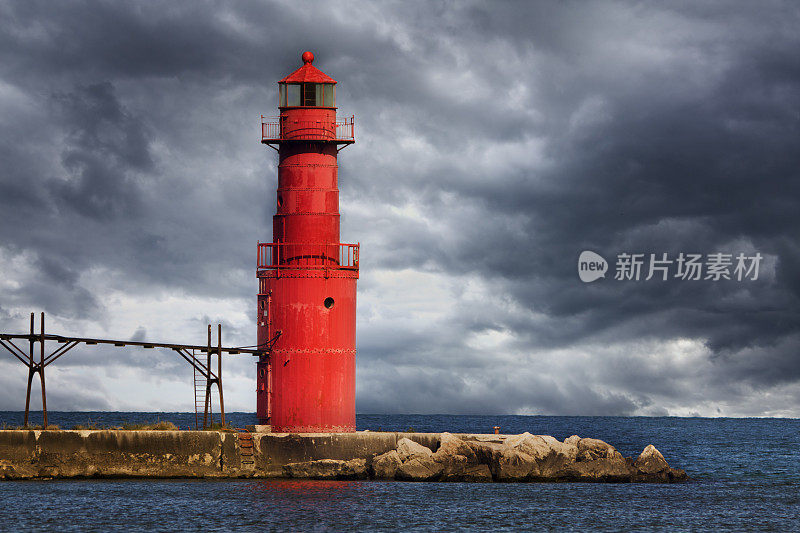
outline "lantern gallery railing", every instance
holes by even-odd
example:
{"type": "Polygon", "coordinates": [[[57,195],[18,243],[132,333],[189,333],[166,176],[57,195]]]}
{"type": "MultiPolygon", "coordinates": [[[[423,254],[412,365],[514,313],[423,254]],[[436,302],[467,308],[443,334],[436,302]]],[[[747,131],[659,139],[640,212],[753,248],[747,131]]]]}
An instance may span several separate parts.
{"type": "Polygon", "coordinates": [[[273,143],[288,140],[315,140],[334,141],[340,143],[354,143],[354,116],[334,122],[319,120],[297,121],[285,119],[281,120],[280,117],[266,117],[262,115],[262,143],[273,143]]]}
{"type": "Polygon", "coordinates": [[[332,244],[288,243],[258,243],[257,269],[334,269],[359,270],[359,244],[346,244],[342,243],[332,244]]]}

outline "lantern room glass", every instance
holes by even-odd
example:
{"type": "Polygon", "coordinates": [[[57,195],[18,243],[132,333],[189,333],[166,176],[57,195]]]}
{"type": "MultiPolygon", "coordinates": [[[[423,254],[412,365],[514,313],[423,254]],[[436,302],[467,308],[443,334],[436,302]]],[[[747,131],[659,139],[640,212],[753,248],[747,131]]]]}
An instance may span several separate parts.
{"type": "Polygon", "coordinates": [[[331,108],[335,107],[335,91],[334,84],[326,83],[279,83],[279,107],[326,107],[331,108]]]}
{"type": "Polygon", "coordinates": [[[323,97],[323,102],[319,105],[323,105],[325,107],[335,107],[334,84],[325,83],[327,84],[320,84],[322,88],[322,91],[318,91],[318,94],[322,93],[323,97]]]}
{"type": "Polygon", "coordinates": [[[295,106],[301,106],[301,86],[298,84],[287,84],[287,101],[285,105],[290,107],[295,106]]]}

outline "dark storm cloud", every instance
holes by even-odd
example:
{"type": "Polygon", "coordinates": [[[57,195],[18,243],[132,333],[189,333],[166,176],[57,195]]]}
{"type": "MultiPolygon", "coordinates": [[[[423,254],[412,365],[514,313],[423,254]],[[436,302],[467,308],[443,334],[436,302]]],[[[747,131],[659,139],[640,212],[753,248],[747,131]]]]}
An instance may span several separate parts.
{"type": "Polygon", "coordinates": [[[122,108],[114,93],[113,85],[108,82],[79,88],[73,93],[55,95],[56,105],[65,116],[64,122],[71,128],[67,136],[66,146],[62,154],[62,164],[71,176],[65,180],[52,180],[49,187],[56,200],[62,202],[64,207],[73,209],[86,217],[104,219],[134,215],[140,208],[140,194],[132,178],[127,174],[131,171],[150,171],[153,167],[147,135],[140,121],[130,116],[129,112],[122,108]]]}
{"type": "MultiPolygon", "coordinates": [[[[500,113],[490,101],[471,112],[432,105],[427,121],[453,127],[461,139],[429,137],[442,157],[429,173],[405,173],[407,188],[419,187],[424,193],[413,196],[432,213],[448,212],[450,195],[482,207],[479,218],[460,218],[456,211],[444,222],[453,230],[437,234],[410,226],[396,227],[389,265],[399,268],[423,265],[446,273],[474,273],[499,280],[500,288],[526,307],[545,312],[547,320],[528,321],[493,308],[479,321],[462,318],[459,330],[511,330],[523,347],[562,347],[586,340],[609,342],[640,338],[693,338],[705,342],[714,355],[715,373],[728,379],[768,387],[778,381],[796,383],[800,372],[798,334],[800,327],[796,233],[800,223],[796,204],[800,193],[800,75],[796,33],[778,11],[797,23],[797,9],[775,3],[775,11],[728,5],[698,17],[691,9],[637,8],[618,20],[620,4],[593,18],[597,5],[569,4],[564,8],[524,15],[495,6],[472,14],[473,27],[492,36],[504,35],[516,50],[537,49],[543,53],[536,72],[518,73],[540,97],[529,102],[540,113],[519,131],[515,113],[500,113]],[[585,286],[575,276],[577,254],[584,249],[597,250],[611,259],[619,252],[724,252],[757,251],[775,258],[774,275],[762,270],[761,280],[743,285],[732,282],[609,283],[585,286]],[[498,158],[496,172],[472,176],[449,153],[477,138],[484,142],[503,139],[495,130],[542,138],[546,164],[536,167],[510,166],[498,158]],[[653,31],[652,42],[636,42],[653,55],[653,64],[626,56],[626,34],[639,28],[653,31]],[[487,109],[495,112],[492,127],[478,123],[487,109]],[[699,25],[710,25],[696,36],[685,30],[699,25]],[[540,20],[554,20],[558,21],[542,33],[540,20]],[[672,21],[682,35],[670,39],[672,21]],[[514,28],[515,20],[532,26],[514,28]]],[[[626,373],[625,386],[633,392],[646,375],[626,373]]],[[[466,35],[456,35],[456,43],[468,47],[466,35]]],[[[666,395],[680,394],[678,382],[666,395]]],[[[550,406],[540,401],[536,404],[548,413],[550,406]]],[[[492,68],[469,63],[470,69],[492,68]]],[[[633,357],[631,368],[641,369],[633,357]]]]}
{"type": "MultiPolygon", "coordinates": [[[[403,315],[381,324],[364,318],[359,330],[359,411],[529,412],[602,414],[661,413],[653,398],[722,402],[742,392],[728,389],[731,382],[757,390],[800,382],[800,246],[796,237],[800,221],[800,64],[799,9],[789,2],[704,4],[587,2],[386,4],[217,3],[8,2],[0,5],[0,262],[20,267],[0,296],[0,311],[39,308],[63,317],[101,322],[113,312],[105,300],[109,282],[122,293],[251,299],[255,288],[252,265],[255,240],[268,240],[275,182],[274,157],[257,143],[257,115],[274,113],[274,82],[297,67],[300,50],[314,49],[318,66],[340,81],[337,91],[341,114],[357,113],[357,145],[341,153],[340,170],[343,240],[362,241],[362,291],[384,290],[379,272],[421,271],[448,280],[455,303],[432,322],[403,315]],[[576,276],[577,255],[588,248],[612,262],[618,253],[760,253],[766,257],[760,279],[753,282],[619,282],[609,279],[583,285],[576,276]],[[640,342],[666,345],[682,338],[706,344],[704,376],[679,359],[653,367],[656,348],[630,348],[640,342]],[[547,350],[595,353],[595,357],[514,380],[518,365],[556,364],[533,356],[547,350]],[[500,333],[506,340],[494,354],[466,339],[500,333]],[[463,284],[478,278],[487,292],[478,299],[463,284]],[[503,350],[533,358],[515,364],[503,350]],[[98,271],[115,281],[97,282],[98,271]],[[617,344],[621,353],[603,352],[617,344]]],[[[166,363],[131,356],[121,363],[132,366],[166,363]]],[[[227,323],[232,338],[246,339],[248,334],[227,323]]],[[[206,325],[208,310],[186,318],[206,325]]]]}

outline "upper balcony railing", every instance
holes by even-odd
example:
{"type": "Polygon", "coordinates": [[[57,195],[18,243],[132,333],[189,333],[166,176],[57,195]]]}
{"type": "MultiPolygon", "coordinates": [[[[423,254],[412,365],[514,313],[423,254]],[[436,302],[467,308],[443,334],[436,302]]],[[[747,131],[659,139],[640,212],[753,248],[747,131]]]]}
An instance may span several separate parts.
{"type": "Polygon", "coordinates": [[[294,269],[331,269],[358,270],[359,266],[359,244],[347,244],[343,243],[329,244],[305,243],[258,243],[257,270],[294,269]]]}
{"type": "Polygon", "coordinates": [[[262,143],[269,144],[295,140],[317,140],[348,144],[354,142],[354,116],[333,122],[321,120],[313,120],[303,121],[291,120],[285,117],[269,117],[261,115],[262,127],[262,143]]]}

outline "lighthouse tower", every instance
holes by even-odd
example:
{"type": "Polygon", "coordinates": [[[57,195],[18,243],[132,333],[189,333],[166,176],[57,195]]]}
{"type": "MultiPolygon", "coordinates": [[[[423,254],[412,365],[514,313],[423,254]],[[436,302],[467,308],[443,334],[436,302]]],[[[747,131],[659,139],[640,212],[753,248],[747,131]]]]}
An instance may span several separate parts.
{"type": "Polygon", "coordinates": [[[340,224],[337,156],[341,149],[354,142],[354,117],[336,120],[336,81],[313,66],[314,54],[304,51],[301,67],[278,83],[279,117],[262,118],[262,143],[276,149],[279,157],[276,213],[273,218],[273,242],[258,244],[257,276],[259,280],[257,331],[260,347],[274,342],[271,356],[262,356],[257,365],[257,415],[261,423],[271,425],[274,432],[355,432],[356,283],[358,276],[359,244],[340,244],[340,224]]]}

